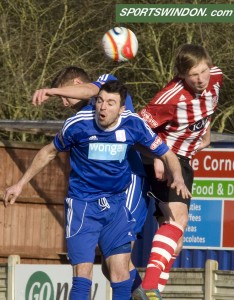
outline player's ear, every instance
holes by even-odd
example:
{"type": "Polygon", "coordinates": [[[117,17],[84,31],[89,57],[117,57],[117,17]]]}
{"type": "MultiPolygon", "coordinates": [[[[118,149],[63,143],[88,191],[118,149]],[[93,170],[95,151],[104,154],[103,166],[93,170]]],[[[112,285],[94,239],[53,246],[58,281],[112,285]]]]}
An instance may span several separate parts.
{"type": "Polygon", "coordinates": [[[74,85],[82,84],[84,82],[78,77],[74,78],[73,81],[74,85]]]}
{"type": "Polygon", "coordinates": [[[123,113],[125,109],[125,105],[124,105],[120,107],[120,111],[119,114],[122,114],[123,113]]]}

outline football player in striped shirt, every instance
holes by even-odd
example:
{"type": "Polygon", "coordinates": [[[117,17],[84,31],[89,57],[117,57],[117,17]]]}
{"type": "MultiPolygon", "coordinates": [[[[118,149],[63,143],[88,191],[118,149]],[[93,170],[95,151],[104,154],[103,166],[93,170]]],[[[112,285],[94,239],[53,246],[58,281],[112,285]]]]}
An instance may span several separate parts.
{"type": "Polygon", "coordinates": [[[66,238],[68,254],[74,273],[70,300],[88,300],[92,279],[92,271],[96,245],[98,244],[105,259],[110,273],[111,285],[113,292],[113,300],[130,300],[132,283],[129,273],[129,264],[131,252],[131,241],[135,239],[132,226],[134,222],[129,211],[126,207],[126,189],[131,183],[131,169],[127,157],[127,153],[134,144],[139,143],[148,148],[152,155],[161,158],[170,172],[171,180],[171,187],[185,198],[189,197],[190,193],[184,183],[179,162],[176,156],[168,147],[149,127],[138,115],[126,110],[124,105],[128,90],[119,81],[115,80],[106,83],[102,86],[98,95],[95,106],[91,105],[86,106],[73,116],[67,119],[61,129],[50,144],[43,147],[36,155],[32,163],[18,183],[8,188],[3,197],[5,206],[13,204],[25,185],[51,161],[55,158],[58,152],[65,151],[70,151],[71,172],[69,178],[69,186],[67,196],[65,200],[66,222],[66,238]]]}
{"type": "MultiPolygon", "coordinates": [[[[110,74],[102,74],[96,81],[91,83],[87,73],[82,69],[75,66],[69,66],[62,69],[56,76],[52,82],[51,89],[42,89],[35,92],[33,96],[33,105],[39,105],[45,101],[47,101],[50,96],[55,95],[60,96],[63,102],[64,106],[68,107],[69,106],[78,111],[79,110],[90,102],[95,103],[95,98],[92,98],[97,95],[102,85],[111,80],[117,80],[117,78],[110,74]]],[[[137,237],[141,238],[141,232],[147,216],[149,201],[147,194],[150,188],[149,185],[141,158],[138,152],[133,149],[131,149],[128,154],[128,160],[130,164],[132,172],[132,182],[126,191],[127,194],[126,205],[135,220],[134,227],[134,232],[137,237]]],[[[130,276],[133,282],[132,291],[134,291],[141,283],[141,277],[131,260],[130,262],[129,270],[130,272],[130,276]]],[[[125,103],[125,108],[130,111],[134,112],[131,96],[128,93],[125,103]]],[[[109,280],[109,277],[106,266],[103,263],[103,272],[109,280]]],[[[132,242],[132,248],[134,243],[132,242]]]]}
{"type": "MultiPolygon", "coordinates": [[[[189,44],[183,44],[178,50],[175,61],[176,76],[159,92],[155,95],[148,105],[147,105],[138,113],[147,123],[162,139],[177,156],[180,162],[184,179],[189,190],[191,191],[193,180],[193,171],[190,165],[190,160],[196,152],[209,145],[210,141],[210,126],[212,114],[214,113],[218,103],[220,89],[222,84],[222,73],[220,69],[212,64],[212,61],[206,49],[199,45],[189,44]]],[[[144,165],[154,194],[157,200],[157,206],[161,212],[158,219],[161,226],[157,230],[153,239],[151,254],[142,285],[143,289],[149,292],[139,291],[142,295],[138,299],[148,299],[144,293],[153,296],[155,293],[155,299],[161,299],[160,293],[164,288],[169,277],[169,273],[172,265],[182,248],[183,242],[183,233],[186,228],[188,221],[188,213],[190,205],[190,199],[183,199],[180,195],[176,195],[173,190],[168,187],[163,164],[160,160],[156,159],[150,165],[144,165]],[[173,222],[174,228],[170,227],[173,222]]]]}

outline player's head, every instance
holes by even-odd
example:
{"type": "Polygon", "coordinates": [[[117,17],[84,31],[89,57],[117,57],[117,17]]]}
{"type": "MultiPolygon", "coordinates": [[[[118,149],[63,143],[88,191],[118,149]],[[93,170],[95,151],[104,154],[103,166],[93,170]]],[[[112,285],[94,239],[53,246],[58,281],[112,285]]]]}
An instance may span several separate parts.
{"type": "Polygon", "coordinates": [[[204,91],[208,85],[210,78],[210,68],[212,65],[212,61],[209,54],[205,48],[199,45],[189,44],[184,44],[178,48],[178,51],[175,60],[175,71],[178,77],[183,78],[191,89],[196,93],[200,93],[204,91]]]}
{"type": "MultiPolygon", "coordinates": [[[[81,68],[74,66],[67,66],[59,71],[58,73],[52,81],[51,86],[51,88],[57,88],[67,86],[71,86],[78,85],[84,83],[89,83],[90,79],[87,73],[81,68]]],[[[87,104],[87,100],[82,100],[65,97],[61,97],[61,98],[63,102],[64,106],[68,106],[73,108],[78,109],[87,104]]]]}
{"type": "Polygon", "coordinates": [[[185,44],[183,45],[182,45],[178,48],[177,53],[175,60],[175,70],[178,76],[182,77],[186,75],[192,68],[196,66],[201,62],[204,61],[210,68],[212,65],[212,61],[210,56],[207,50],[203,47],[199,45],[191,44],[185,44]]]}
{"type": "Polygon", "coordinates": [[[74,66],[67,66],[60,70],[52,81],[51,86],[53,88],[55,88],[69,85],[73,85],[77,84],[77,82],[83,83],[87,83],[90,82],[90,79],[87,73],[81,68],[74,66]]]}
{"type": "Polygon", "coordinates": [[[110,128],[116,125],[118,121],[120,114],[124,111],[125,107],[125,101],[127,94],[127,88],[123,84],[116,80],[112,80],[114,81],[109,81],[102,86],[99,92],[96,102],[96,119],[99,125],[106,129],[106,128],[110,128]]]}

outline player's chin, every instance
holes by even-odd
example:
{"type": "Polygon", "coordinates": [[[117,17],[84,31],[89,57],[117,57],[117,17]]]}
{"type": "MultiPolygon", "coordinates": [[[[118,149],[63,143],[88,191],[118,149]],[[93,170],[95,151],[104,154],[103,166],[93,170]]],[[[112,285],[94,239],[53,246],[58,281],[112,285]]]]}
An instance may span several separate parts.
{"type": "Polygon", "coordinates": [[[102,119],[98,119],[98,122],[101,127],[106,128],[108,125],[106,121],[102,119]]]}
{"type": "Polygon", "coordinates": [[[201,93],[202,92],[207,88],[207,84],[205,85],[197,86],[196,88],[197,92],[201,93]]]}

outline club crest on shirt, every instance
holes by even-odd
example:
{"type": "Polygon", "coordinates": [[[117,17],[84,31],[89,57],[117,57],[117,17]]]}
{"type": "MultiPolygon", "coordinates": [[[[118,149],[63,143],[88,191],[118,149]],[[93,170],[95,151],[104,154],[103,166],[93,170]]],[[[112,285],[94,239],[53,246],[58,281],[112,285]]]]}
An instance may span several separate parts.
{"type": "Polygon", "coordinates": [[[191,125],[188,127],[191,132],[196,132],[202,130],[205,126],[207,122],[209,117],[205,117],[207,118],[204,118],[191,125]]]}
{"type": "Polygon", "coordinates": [[[162,144],[162,139],[158,136],[157,136],[152,144],[151,144],[150,148],[151,150],[155,150],[158,146],[162,144]]]}
{"type": "Polygon", "coordinates": [[[126,135],[125,130],[116,130],[115,134],[116,136],[116,141],[125,142],[126,140],[126,135]]]}

